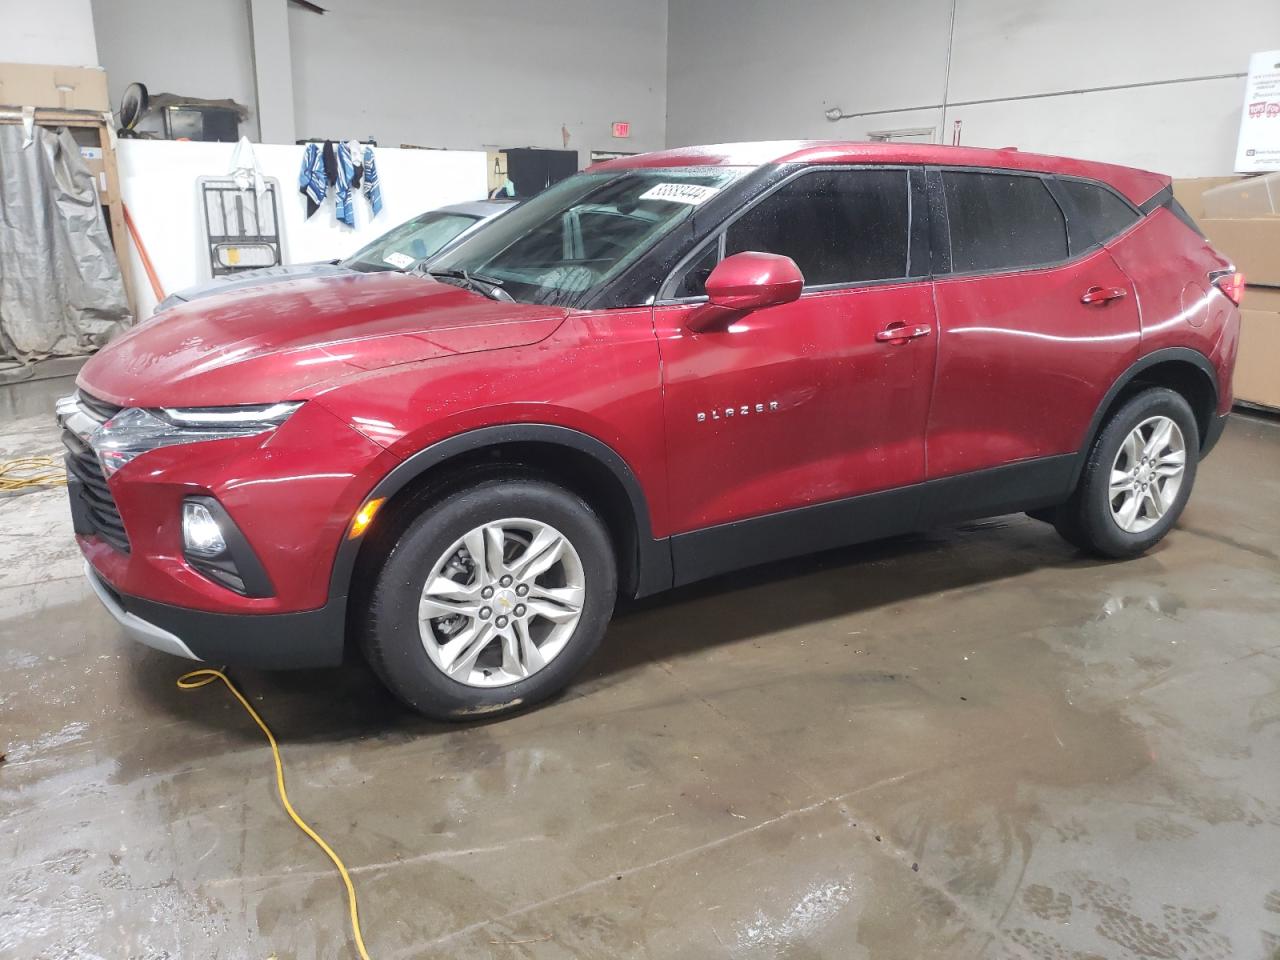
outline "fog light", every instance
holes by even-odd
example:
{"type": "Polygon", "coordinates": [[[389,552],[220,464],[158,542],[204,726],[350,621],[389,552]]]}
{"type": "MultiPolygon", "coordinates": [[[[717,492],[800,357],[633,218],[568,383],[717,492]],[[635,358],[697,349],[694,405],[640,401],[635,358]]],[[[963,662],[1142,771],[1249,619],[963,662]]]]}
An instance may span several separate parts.
{"type": "Polygon", "coordinates": [[[212,559],[220,556],[227,552],[227,547],[223,532],[207,507],[199,502],[185,501],[183,505],[183,536],[185,552],[190,555],[212,559]]]}

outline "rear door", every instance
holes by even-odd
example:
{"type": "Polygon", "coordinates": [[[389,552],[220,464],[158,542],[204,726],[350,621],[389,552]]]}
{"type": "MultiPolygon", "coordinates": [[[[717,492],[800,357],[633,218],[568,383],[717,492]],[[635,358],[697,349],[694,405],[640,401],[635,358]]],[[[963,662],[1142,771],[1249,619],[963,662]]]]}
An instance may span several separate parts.
{"type": "Polygon", "coordinates": [[[1137,299],[1132,283],[1109,254],[1079,222],[1068,232],[1069,198],[1055,199],[1056,184],[1038,175],[1006,171],[943,169],[930,172],[930,187],[946,221],[938,244],[942,249],[935,286],[939,324],[938,371],[929,421],[927,447],[929,477],[941,478],[1033,459],[1076,453],[1104,393],[1137,356],[1140,334],[1137,299]]]}
{"type": "Polygon", "coordinates": [[[747,209],[676,271],[653,311],[662,357],[673,531],[679,533],[920,482],[924,477],[924,431],[932,380],[936,335],[928,259],[923,171],[914,180],[905,168],[806,170],[747,209]],[[686,321],[706,295],[702,284],[720,257],[748,250],[788,255],[796,261],[807,281],[798,301],[746,314],[725,330],[690,333],[686,321]],[[889,340],[892,331],[915,332],[915,336],[889,340]]]}

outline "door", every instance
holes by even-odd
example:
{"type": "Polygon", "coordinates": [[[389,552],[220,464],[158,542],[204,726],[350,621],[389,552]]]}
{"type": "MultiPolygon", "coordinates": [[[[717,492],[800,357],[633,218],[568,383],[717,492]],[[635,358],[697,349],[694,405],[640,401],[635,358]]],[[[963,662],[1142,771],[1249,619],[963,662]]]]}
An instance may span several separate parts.
{"type": "Polygon", "coordinates": [[[1065,455],[1077,453],[1102,396],[1137,356],[1139,333],[1137,299],[1131,282],[1110,255],[1082,230],[1069,241],[1066,217],[1042,177],[1010,173],[942,170],[940,178],[950,242],[950,276],[940,276],[935,285],[939,327],[937,376],[929,422],[927,448],[929,478],[946,477],[1003,465],[1064,455],[1063,468],[1070,474],[1065,455]]]}
{"type": "Polygon", "coordinates": [[[924,438],[936,343],[932,293],[927,279],[910,279],[915,272],[927,272],[927,242],[912,252],[912,229],[909,178],[906,169],[812,170],[786,182],[736,219],[676,275],[662,294],[678,302],[660,302],[654,312],[662,359],[673,533],[680,533],[920,482],[924,475],[924,438]],[[746,314],[724,329],[694,334],[685,325],[719,256],[756,250],[790,256],[805,274],[806,286],[798,301],[746,314]]]}

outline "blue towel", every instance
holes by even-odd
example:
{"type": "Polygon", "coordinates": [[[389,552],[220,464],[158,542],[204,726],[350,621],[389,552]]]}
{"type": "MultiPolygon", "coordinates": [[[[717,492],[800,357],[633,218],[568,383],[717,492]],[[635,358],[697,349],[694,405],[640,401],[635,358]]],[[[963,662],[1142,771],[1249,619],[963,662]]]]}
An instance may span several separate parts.
{"type": "Polygon", "coordinates": [[[298,180],[299,191],[307,197],[307,217],[312,216],[324,200],[327,193],[327,185],[320,148],[317,144],[311,143],[306,146],[298,180]]]}
{"type": "Polygon", "coordinates": [[[375,218],[382,209],[382,199],[373,149],[370,147],[366,147],[363,154],[363,191],[372,209],[375,218]]]}
{"type": "Polygon", "coordinates": [[[335,197],[335,214],[337,219],[350,227],[355,227],[355,217],[351,194],[351,184],[354,172],[350,148],[345,141],[337,144],[337,173],[335,197]]]}

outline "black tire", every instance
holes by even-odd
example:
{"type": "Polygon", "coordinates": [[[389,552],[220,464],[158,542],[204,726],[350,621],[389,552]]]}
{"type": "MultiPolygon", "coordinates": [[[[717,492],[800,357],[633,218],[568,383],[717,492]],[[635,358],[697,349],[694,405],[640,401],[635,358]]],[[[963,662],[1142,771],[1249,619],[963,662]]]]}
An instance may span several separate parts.
{"type": "Polygon", "coordinates": [[[1126,558],[1142,554],[1160,541],[1176,523],[1191,493],[1199,460],[1200,438],[1195,416],[1184,397],[1168,388],[1154,387],[1143,390],[1128,399],[1103,426],[1091,448],[1077,487],[1070,500],[1058,509],[1053,522],[1060,535],[1075,547],[1109,558],[1126,558]],[[1111,471],[1124,440],[1138,425],[1155,416],[1168,417],[1181,430],[1185,444],[1185,462],[1181,485],[1173,502],[1155,524],[1141,532],[1127,532],[1113,517],[1110,498],[1111,471]]]}
{"type": "Polygon", "coordinates": [[[613,611],[617,588],[616,561],[604,524],[582,499],[560,487],[542,480],[520,477],[496,477],[465,486],[422,508],[390,547],[370,591],[367,612],[361,632],[362,648],[371,667],[393,694],[416,711],[439,720],[454,721],[505,714],[541,702],[563,689],[598,647],[613,611]],[[427,655],[418,625],[418,606],[427,575],[451,544],[481,525],[513,516],[550,524],[572,544],[583,564],[585,592],[581,615],[576,628],[559,654],[534,674],[504,686],[480,687],[462,683],[445,674],[427,655]]]}

